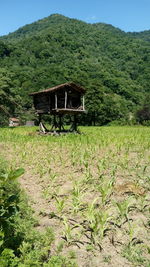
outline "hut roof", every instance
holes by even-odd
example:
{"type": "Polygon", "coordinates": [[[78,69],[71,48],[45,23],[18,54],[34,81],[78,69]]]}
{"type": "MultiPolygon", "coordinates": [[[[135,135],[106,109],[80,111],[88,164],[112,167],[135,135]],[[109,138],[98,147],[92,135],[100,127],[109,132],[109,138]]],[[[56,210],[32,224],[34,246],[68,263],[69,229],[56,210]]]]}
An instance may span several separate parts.
{"type": "Polygon", "coordinates": [[[70,83],[66,83],[59,85],[58,85],[54,87],[43,90],[38,92],[34,92],[29,94],[31,96],[40,94],[47,93],[54,91],[56,91],[60,89],[68,88],[73,89],[81,93],[85,93],[86,90],[84,90],[86,89],[72,82],[70,83]]]}
{"type": "Polygon", "coordinates": [[[19,122],[19,119],[17,118],[10,118],[8,119],[15,122],[19,122]]]}

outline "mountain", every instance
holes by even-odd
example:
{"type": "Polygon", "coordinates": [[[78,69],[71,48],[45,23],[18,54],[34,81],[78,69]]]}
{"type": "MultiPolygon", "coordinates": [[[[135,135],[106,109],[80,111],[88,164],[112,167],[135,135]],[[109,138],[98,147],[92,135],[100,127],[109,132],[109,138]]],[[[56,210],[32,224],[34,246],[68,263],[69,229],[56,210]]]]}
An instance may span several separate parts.
{"type": "Polygon", "coordinates": [[[86,107],[89,113],[81,118],[82,123],[91,124],[93,120],[98,124],[102,125],[115,120],[122,120],[127,121],[141,106],[144,100],[150,92],[150,48],[148,40],[148,33],[132,33],[126,33],[110,25],[102,23],[90,24],[75,19],[71,19],[58,14],[55,14],[48,17],[21,28],[14,32],[0,38],[0,86],[1,90],[0,97],[0,102],[1,114],[5,108],[7,114],[22,116],[29,111],[32,105],[32,99],[27,95],[31,92],[36,91],[63,83],[73,81],[87,88],[86,99],[86,107]]]}
{"type": "Polygon", "coordinates": [[[42,19],[30,24],[28,24],[20,28],[14,32],[4,36],[0,37],[3,40],[13,41],[17,41],[19,39],[31,36],[39,33],[44,30],[44,31],[54,26],[54,27],[59,24],[63,23],[64,24],[70,21],[70,19],[62,15],[56,14],[54,14],[50,16],[43,19],[42,19]]]}
{"type": "Polygon", "coordinates": [[[150,30],[144,30],[146,31],[138,32],[133,32],[128,34],[132,37],[133,37],[144,40],[145,41],[146,41],[150,42],[150,30]]]}

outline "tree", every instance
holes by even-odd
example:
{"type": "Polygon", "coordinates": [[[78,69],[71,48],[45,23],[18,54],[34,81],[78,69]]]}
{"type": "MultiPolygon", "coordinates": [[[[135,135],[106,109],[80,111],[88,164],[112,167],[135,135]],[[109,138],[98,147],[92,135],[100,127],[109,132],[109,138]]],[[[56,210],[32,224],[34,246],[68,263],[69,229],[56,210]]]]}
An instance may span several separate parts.
{"type": "Polygon", "coordinates": [[[150,95],[146,95],[148,96],[146,97],[142,108],[138,110],[136,114],[137,120],[139,123],[144,124],[146,124],[144,123],[150,121],[150,95]]]}
{"type": "Polygon", "coordinates": [[[13,76],[13,73],[12,73],[5,68],[0,68],[0,125],[5,125],[8,120],[8,117],[13,115],[15,112],[16,107],[19,105],[17,100],[17,92],[16,94],[17,89],[14,84],[12,80],[13,76]]]}

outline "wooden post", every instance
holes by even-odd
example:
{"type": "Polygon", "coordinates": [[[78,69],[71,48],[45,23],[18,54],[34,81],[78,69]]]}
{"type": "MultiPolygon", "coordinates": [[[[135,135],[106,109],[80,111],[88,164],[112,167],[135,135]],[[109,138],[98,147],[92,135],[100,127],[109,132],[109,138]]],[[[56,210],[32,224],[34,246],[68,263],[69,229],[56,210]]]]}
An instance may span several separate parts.
{"type": "Polygon", "coordinates": [[[59,115],[59,131],[61,131],[61,115],[59,115]]]}
{"type": "Polygon", "coordinates": [[[50,95],[49,96],[49,111],[50,113],[51,106],[50,95]]]}
{"type": "Polygon", "coordinates": [[[83,96],[83,100],[82,98],[83,104],[83,110],[85,110],[85,103],[84,94],[83,96]]]}
{"type": "Polygon", "coordinates": [[[57,109],[57,93],[55,93],[55,109],[57,109]]]}
{"type": "Polygon", "coordinates": [[[77,118],[75,114],[74,117],[74,131],[77,131],[77,118]]]}
{"type": "Polygon", "coordinates": [[[56,116],[56,115],[54,115],[54,129],[58,128],[57,127],[56,116]]]}
{"type": "Polygon", "coordinates": [[[65,110],[67,106],[67,91],[65,91],[65,110]]]}
{"type": "Polygon", "coordinates": [[[39,126],[41,122],[41,114],[38,114],[39,118],[39,126]]]}

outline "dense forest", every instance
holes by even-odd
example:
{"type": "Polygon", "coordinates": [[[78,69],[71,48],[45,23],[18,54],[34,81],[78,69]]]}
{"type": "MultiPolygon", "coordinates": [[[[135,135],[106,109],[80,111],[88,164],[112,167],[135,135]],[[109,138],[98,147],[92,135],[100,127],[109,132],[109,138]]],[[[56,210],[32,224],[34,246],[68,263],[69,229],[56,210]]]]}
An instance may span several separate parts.
{"type": "MultiPolygon", "coordinates": [[[[86,108],[88,112],[80,119],[83,124],[91,125],[93,122],[98,125],[102,125],[117,121],[121,123],[127,123],[131,121],[135,121],[136,115],[141,113],[138,111],[143,109],[150,92],[150,31],[146,31],[139,33],[126,33],[110,25],[102,23],[90,24],[75,19],[71,19],[58,14],[55,14],[48,17],[18,29],[18,30],[5,36],[0,36],[0,125],[7,125],[9,116],[19,116],[22,120],[33,118],[32,100],[29,96],[29,93],[54,86],[62,83],[72,81],[86,88],[86,108]]],[[[150,119],[146,116],[146,120],[150,119]]]]}

